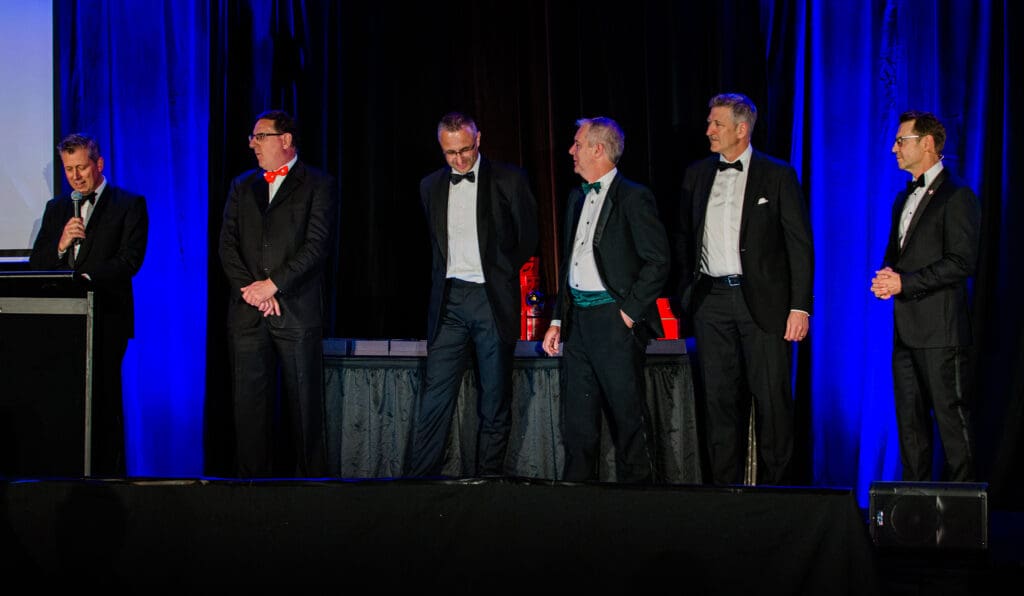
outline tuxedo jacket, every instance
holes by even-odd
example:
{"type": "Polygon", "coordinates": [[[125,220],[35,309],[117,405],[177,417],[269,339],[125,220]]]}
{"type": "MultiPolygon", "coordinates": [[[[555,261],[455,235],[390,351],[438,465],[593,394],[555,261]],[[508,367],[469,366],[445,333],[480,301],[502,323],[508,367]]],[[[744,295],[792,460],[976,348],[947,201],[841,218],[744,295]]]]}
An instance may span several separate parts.
{"type": "Polygon", "coordinates": [[[968,301],[967,279],[974,274],[978,259],[980,228],[980,204],[972,190],[950,174],[948,169],[943,169],[926,191],[912,219],[902,249],[899,240],[899,223],[908,194],[905,190],[898,193],[893,205],[891,230],[883,263],[901,275],[902,291],[894,297],[894,323],[896,338],[910,348],[932,348],[970,345],[972,340],[968,301]]]}
{"type": "MultiPolygon", "coordinates": [[[[593,251],[598,272],[604,286],[614,299],[619,308],[635,322],[635,332],[642,338],[659,337],[664,334],[656,302],[664,290],[669,273],[671,254],[666,234],[653,193],[646,187],[617,174],[609,186],[598,218],[593,239],[593,251]]],[[[561,334],[564,342],[571,333],[569,311],[572,305],[569,284],[569,276],[573,247],[585,196],[578,185],[570,192],[565,221],[559,295],[555,305],[554,318],[562,320],[561,334]]]]}
{"type": "MultiPolygon", "coordinates": [[[[790,310],[796,309],[811,313],[813,297],[813,255],[811,230],[801,188],[794,169],[789,165],[755,150],[751,156],[741,212],[738,248],[743,278],[741,290],[754,321],[767,333],[783,335],[790,310]]],[[[679,292],[683,312],[692,316],[711,287],[711,280],[701,273],[700,266],[707,208],[720,156],[715,154],[686,168],[682,186],[680,238],[676,250],[681,278],[679,292]]]]}
{"type": "MultiPolygon", "coordinates": [[[[485,288],[502,340],[510,343],[519,339],[521,301],[519,281],[520,269],[535,252],[538,241],[538,229],[535,200],[524,172],[515,166],[488,160],[481,155],[477,181],[476,220],[480,256],[485,280],[485,288]]],[[[448,254],[448,220],[450,167],[446,166],[423,178],[420,184],[420,199],[428,222],[432,259],[432,279],[428,311],[428,340],[434,340],[444,308],[448,254]]]]}
{"type": "MultiPolygon", "coordinates": [[[[74,267],[75,273],[88,275],[88,280],[81,278],[94,291],[96,314],[105,328],[124,338],[131,338],[134,334],[134,307],[132,278],[141,268],[146,250],[148,235],[148,213],[144,197],[108,184],[93,207],[74,267]]],[[[74,214],[74,207],[70,195],[52,198],[46,205],[41,226],[30,257],[30,268],[37,270],[71,270],[72,246],[63,257],[58,256],[58,245],[65,225],[74,214]]]]}
{"type": "Polygon", "coordinates": [[[272,279],[279,289],[276,297],[281,308],[281,317],[268,317],[268,324],[283,328],[313,328],[322,326],[324,305],[324,268],[332,249],[337,220],[338,203],[333,177],[305,164],[299,159],[285,178],[268,207],[269,187],[260,169],[245,172],[232,181],[225,208],[219,243],[219,255],[231,288],[227,319],[228,327],[244,328],[258,325],[264,316],[260,311],[243,300],[240,289],[255,281],[272,279]]]}

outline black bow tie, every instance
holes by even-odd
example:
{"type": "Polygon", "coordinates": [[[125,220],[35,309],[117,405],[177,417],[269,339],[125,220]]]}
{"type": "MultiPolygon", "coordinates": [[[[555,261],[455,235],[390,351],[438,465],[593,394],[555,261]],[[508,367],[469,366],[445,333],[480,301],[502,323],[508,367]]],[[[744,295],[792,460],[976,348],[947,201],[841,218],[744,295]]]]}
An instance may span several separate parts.
{"type": "Polygon", "coordinates": [[[742,162],[738,160],[734,162],[728,162],[721,160],[717,162],[718,171],[723,171],[727,169],[733,168],[739,171],[743,171],[743,166],[742,162]]]}
{"type": "Polygon", "coordinates": [[[916,188],[925,186],[925,180],[923,174],[916,179],[917,180],[912,180],[907,183],[906,190],[906,194],[909,195],[914,192],[916,188]]]}
{"type": "Polygon", "coordinates": [[[471,171],[464,174],[459,174],[453,171],[450,175],[450,182],[453,184],[459,184],[464,178],[471,182],[475,182],[475,173],[471,171]]]}

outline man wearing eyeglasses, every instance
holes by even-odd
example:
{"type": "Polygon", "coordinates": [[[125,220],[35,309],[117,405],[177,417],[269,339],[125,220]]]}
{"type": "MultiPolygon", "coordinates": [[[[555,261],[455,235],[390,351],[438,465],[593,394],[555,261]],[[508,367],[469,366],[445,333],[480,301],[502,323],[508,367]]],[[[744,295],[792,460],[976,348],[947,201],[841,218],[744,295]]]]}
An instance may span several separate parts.
{"type": "Polygon", "coordinates": [[[511,422],[512,370],[515,345],[519,335],[519,270],[533,254],[538,242],[536,203],[523,170],[480,156],[481,135],[474,120],[463,113],[448,113],[437,125],[438,142],[447,165],[422,179],[419,196],[428,222],[432,260],[432,279],[427,322],[428,351],[425,378],[417,404],[406,469],[409,476],[438,476],[443,472],[445,447],[463,374],[474,353],[480,390],[478,406],[479,422],[474,469],[462,471],[478,476],[502,475],[511,422]]]}
{"type": "Polygon", "coordinates": [[[809,332],[813,285],[813,255],[812,236],[801,187],[793,166],[753,149],[751,139],[757,117],[756,105],[743,94],[720,94],[710,100],[706,131],[712,155],[687,167],[682,187],[680,239],[677,248],[681,279],[679,309],[693,320],[695,341],[706,393],[706,432],[712,480],[716,484],[760,483],[777,485],[788,481],[794,438],[793,402],[790,379],[792,351],[790,342],[802,342],[809,332]],[[750,406],[754,412],[757,453],[756,477],[744,464],[750,406]]]}
{"type": "Polygon", "coordinates": [[[281,474],[302,477],[324,476],[327,472],[325,448],[322,353],[324,288],[323,275],[334,237],[338,204],[333,178],[298,159],[298,124],[288,113],[274,110],[259,115],[248,141],[260,167],[242,174],[232,181],[225,206],[219,248],[223,268],[231,287],[227,319],[236,442],[237,473],[239,477],[264,477],[281,474]],[[274,413],[276,409],[278,368],[283,386],[282,406],[296,459],[294,470],[273,470],[274,413]]]}
{"type": "Polygon", "coordinates": [[[980,231],[980,204],[974,192],[942,165],[942,152],[946,138],[945,128],[932,113],[912,111],[903,113],[892,149],[899,168],[913,175],[905,190],[899,192],[893,205],[891,230],[883,265],[871,281],[871,291],[882,300],[894,299],[893,381],[903,480],[932,481],[933,439],[933,415],[946,456],[945,480],[959,482],[975,480],[973,433],[967,382],[968,353],[972,340],[967,282],[977,265],[980,231]]]}

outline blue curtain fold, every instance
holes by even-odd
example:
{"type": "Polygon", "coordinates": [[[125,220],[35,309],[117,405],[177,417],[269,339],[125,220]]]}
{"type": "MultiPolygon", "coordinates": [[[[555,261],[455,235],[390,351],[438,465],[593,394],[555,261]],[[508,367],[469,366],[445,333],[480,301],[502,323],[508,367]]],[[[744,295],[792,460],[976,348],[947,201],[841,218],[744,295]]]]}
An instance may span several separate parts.
{"type": "Polygon", "coordinates": [[[110,183],[144,194],[150,215],[148,249],[142,268],[135,278],[136,335],[129,345],[123,368],[128,471],[132,476],[194,477],[203,474],[202,409],[204,396],[206,323],[209,79],[209,33],[206,1],[59,0],[54,4],[60,59],[60,136],[79,130],[97,137],[105,159],[105,175],[110,183]]]}
{"type": "Polygon", "coordinates": [[[803,143],[817,256],[812,374],[814,478],[816,484],[854,486],[864,506],[871,481],[899,479],[899,453],[891,380],[892,302],[875,300],[868,290],[870,277],[880,265],[889,229],[892,200],[909,175],[897,169],[891,148],[900,112],[912,109],[932,111],[945,123],[948,134],[943,163],[973,186],[983,202],[983,255],[975,282],[974,417],[979,439],[978,460],[980,474],[987,480],[1001,432],[992,432],[1009,396],[1010,379],[993,365],[1011,355],[994,338],[1020,328],[1020,316],[1006,311],[1005,296],[993,275],[1007,266],[1005,250],[1000,245],[1000,223],[1009,199],[1001,174],[1007,162],[1001,148],[1008,132],[1003,126],[1001,97],[1009,86],[1009,72],[1002,63],[1004,5],[997,2],[959,2],[952,0],[875,0],[861,4],[813,0],[802,3],[806,20],[798,50],[804,58],[803,143]]]}

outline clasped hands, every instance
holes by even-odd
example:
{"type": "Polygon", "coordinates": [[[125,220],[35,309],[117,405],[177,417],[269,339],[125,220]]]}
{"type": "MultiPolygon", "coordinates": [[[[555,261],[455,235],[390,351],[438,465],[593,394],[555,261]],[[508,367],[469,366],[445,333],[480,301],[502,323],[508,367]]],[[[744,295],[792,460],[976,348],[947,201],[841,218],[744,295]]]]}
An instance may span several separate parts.
{"type": "Polygon", "coordinates": [[[876,274],[871,281],[871,291],[879,299],[886,300],[902,292],[902,283],[900,275],[894,271],[889,266],[875,272],[876,274]]]}
{"type": "Polygon", "coordinates": [[[270,279],[256,281],[246,286],[241,288],[242,297],[246,303],[259,309],[265,318],[272,315],[281,316],[280,306],[275,296],[278,290],[276,284],[270,279]]]}

